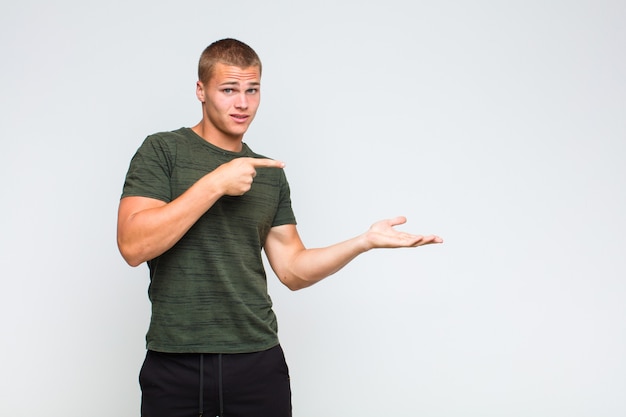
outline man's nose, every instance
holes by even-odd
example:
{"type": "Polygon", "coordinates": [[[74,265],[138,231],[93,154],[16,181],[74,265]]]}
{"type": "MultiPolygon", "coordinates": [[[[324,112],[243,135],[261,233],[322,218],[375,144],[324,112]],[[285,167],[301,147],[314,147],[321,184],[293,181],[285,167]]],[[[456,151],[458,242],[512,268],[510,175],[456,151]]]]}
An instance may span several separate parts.
{"type": "Polygon", "coordinates": [[[244,92],[238,95],[235,105],[238,108],[243,109],[247,109],[248,107],[248,98],[244,92]]]}

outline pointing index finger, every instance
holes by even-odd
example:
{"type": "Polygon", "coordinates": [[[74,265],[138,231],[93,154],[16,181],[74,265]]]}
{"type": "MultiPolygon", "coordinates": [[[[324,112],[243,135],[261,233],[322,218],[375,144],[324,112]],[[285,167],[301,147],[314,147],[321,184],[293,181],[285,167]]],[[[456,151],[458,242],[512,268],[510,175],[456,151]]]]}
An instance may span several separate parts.
{"type": "Polygon", "coordinates": [[[265,158],[253,158],[252,162],[251,162],[254,167],[257,168],[284,168],[285,164],[283,162],[271,159],[265,158]]]}

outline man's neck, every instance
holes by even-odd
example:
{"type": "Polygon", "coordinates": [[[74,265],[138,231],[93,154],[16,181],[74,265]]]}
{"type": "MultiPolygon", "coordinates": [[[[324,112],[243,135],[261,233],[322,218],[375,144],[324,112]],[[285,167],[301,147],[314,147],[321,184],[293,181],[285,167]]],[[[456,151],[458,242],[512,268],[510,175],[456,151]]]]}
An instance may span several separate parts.
{"type": "Polygon", "coordinates": [[[191,128],[196,134],[211,144],[222,149],[232,152],[240,152],[242,149],[243,135],[239,137],[229,137],[218,131],[214,128],[202,122],[191,128]]]}

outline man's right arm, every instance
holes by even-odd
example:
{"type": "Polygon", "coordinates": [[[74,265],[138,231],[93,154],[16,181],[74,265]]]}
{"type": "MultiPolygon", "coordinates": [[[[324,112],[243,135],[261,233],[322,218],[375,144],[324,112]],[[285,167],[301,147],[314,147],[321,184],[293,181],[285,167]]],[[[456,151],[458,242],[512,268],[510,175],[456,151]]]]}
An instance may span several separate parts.
{"type": "Polygon", "coordinates": [[[118,212],[117,241],[120,252],[129,265],[137,266],[162,254],[176,244],[201,216],[223,195],[244,195],[250,188],[258,167],[270,167],[281,168],[285,165],[281,162],[268,159],[237,158],[217,168],[200,179],[179,197],[169,203],[151,198],[135,196],[129,196],[121,199],[118,212]]]}
{"type": "Polygon", "coordinates": [[[160,255],[172,247],[214,203],[220,196],[219,192],[211,186],[209,174],[197,182],[178,198],[168,203],[155,199],[145,197],[133,196],[125,197],[121,199],[118,212],[117,241],[119,249],[123,257],[129,265],[136,266],[160,255]]]}

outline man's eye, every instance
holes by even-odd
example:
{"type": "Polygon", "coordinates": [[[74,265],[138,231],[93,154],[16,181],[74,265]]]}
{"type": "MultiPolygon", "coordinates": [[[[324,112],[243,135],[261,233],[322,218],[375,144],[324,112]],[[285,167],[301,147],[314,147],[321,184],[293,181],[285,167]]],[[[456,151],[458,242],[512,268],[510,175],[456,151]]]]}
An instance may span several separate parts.
{"type": "Polygon", "coordinates": [[[250,89],[247,90],[248,94],[256,94],[258,91],[258,89],[254,88],[250,89]]]}
{"type": "Polygon", "coordinates": [[[233,89],[231,88],[227,88],[223,89],[223,91],[224,93],[229,94],[233,92],[233,89]]]}

